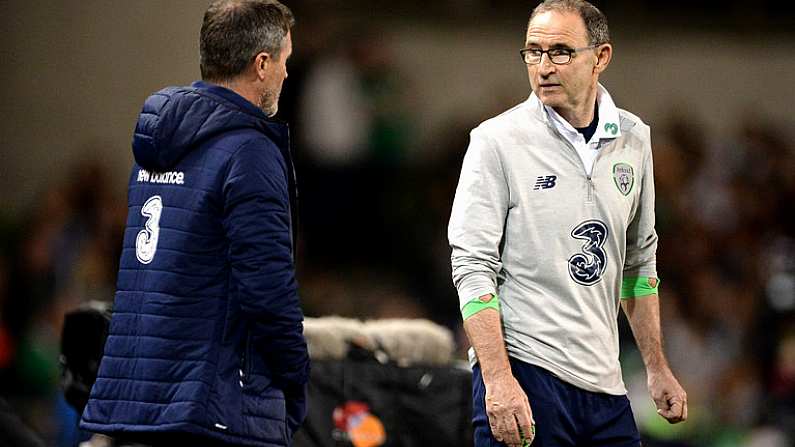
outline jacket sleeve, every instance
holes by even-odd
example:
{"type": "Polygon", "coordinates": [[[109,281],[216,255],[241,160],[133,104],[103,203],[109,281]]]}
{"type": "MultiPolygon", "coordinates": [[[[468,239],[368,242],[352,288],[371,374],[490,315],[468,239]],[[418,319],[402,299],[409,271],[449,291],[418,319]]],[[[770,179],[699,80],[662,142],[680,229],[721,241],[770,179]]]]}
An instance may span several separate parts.
{"type": "Polygon", "coordinates": [[[455,196],[448,228],[448,238],[452,252],[451,257],[453,283],[458,290],[460,309],[474,298],[490,293],[496,294],[496,277],[502,267],[500,249],[504,226],[509,206],[509,189],[502,163],[491,142],[481,130],[475,128],[470,135],[470,143],[465,156],[455,196]]]}
{"type": "Polygon", "coordinates": [[[307,347],[303,334],[303,317],[298,296],[292,252],[288,184],[284,161],[277,147],[265,139],[256,139],[243,144],[233,155],[223,189],[224,207],[224,228],[230,244],[229,255],[231,267],[231,289],[236,295],[243,317],[248,323],[252,345],[256,353],[262,355],[275,383],[287,393],[291,390],[301,390],[308,379],[309,361],[307,347]]]}
{"type": "Polygon", "coordinates": [[[657,277],[656,262],[656,254],[658,238],[655,228],[655,193],[653,163],[649,127],[644,125],[645,132],[643,136],[644,152],[644,157],[639,184],[640,189],[637,207],[634,216],[627,229],[626,236],[626,255],[623,273],[625,277],[645,276],[650,277],[657,277]]]}

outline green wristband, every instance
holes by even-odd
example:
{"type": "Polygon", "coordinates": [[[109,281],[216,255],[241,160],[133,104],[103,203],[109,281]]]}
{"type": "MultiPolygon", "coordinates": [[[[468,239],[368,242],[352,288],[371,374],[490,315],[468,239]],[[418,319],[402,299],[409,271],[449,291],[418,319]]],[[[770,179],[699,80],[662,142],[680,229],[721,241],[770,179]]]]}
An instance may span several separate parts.
{"type": "Polygon", "coordinates": [[[493,298],[488,301],[484,302],[480,298],[476,298],[472,300],[465,304],[461,311],[464,320],[468,319],[475,314],[487,309],[491,308],[496,310],[499,312],[500,308],[498,295],[493,294],[493,298]]]}
{"type": "Polygon", "coordinates": [[[621,291],[621,299],[623,300],[658,294],[658,290],[660,282],[657,278],[642,276],[636,277],[627,277],[623,279],[621,291]]]}

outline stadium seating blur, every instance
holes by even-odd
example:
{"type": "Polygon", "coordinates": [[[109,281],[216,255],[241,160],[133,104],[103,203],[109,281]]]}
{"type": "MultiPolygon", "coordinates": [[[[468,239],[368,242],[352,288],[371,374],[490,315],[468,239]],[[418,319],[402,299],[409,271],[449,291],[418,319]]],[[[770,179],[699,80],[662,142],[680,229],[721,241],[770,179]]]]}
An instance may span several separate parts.
{"type": "MultiPolygon", "coordinates": [[[[619,105],[637,113],[653,126],[663,330],[670,363],[689,394],[690,418],[686,424],[668,425],[656,415],[646,389],[644,370],[627,325],[620,316],[623,372],[646,446],[719,447],[795,446],[795,151],[790,80],[795,69],[793,6],[780,2],[648,2],[603,2],[615,37],[616,57],[604,80],[619,105]],[[781,77],[778,86],[764,76],[781,77]]],[[[299,19],[279,116],[291,123],[302,202],[297,264],[303,306],[308,317],[335,315],[358,319],[425,318],[451,330],[455,342],[454,359],[465,360],[466,343],[450,278],[446,225],[470,128],[527,97],[529,89],[518,55],[528,2],[458,1],[396,3],[394,12],[371,10],[370,2],[318,2],[288,2],[299,19]]],[[[19,108],[4,114],[0,222],[0,398],[49,445],[70,447],[89,436],[77,430],[78,417],[59,388],[60,336],[65,315],[90,300],[112,301],[126,211],[125,191],[133,117],[145,95],[167,83],[186,83],[198,75],[195,41],[204,2],[163,2],[164,11],[139,11],[138,2],[89,2],[82,8],[54,3],[47,12],[38,2],[10,1],[0,23],[10,34],[0,45],[0,54],[15,54],[14,63],[4,68],[3,97],[19,108]],[[49,44],[64,49],[63,64],[39,64],[49,44]],[[167,36],[155,32],[157,16],[181,16],[167,36]],[[129,46],[109,49],[106,38],[129,46]]],[[[356,403],[342,411],[363,412],[356,403]]]]}

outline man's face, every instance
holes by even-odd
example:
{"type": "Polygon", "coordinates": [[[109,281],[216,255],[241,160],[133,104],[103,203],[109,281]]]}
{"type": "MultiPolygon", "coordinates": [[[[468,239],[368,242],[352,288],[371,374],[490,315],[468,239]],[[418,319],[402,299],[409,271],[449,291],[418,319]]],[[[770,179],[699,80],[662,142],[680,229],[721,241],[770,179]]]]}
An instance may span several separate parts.
{"type": "Polygon", "coordinates": [[[288,31],[282,43],[281,50],[277,58],[271,58],[266,70],[266,74],[260,99],[260,108],[269,116],[274,116],[278,110],[278,102],[284,80],[288,77],[286,64],[288,59],[292,53],[291,33],[288,31]]]}
{"type": "MultiPolygon", "coordinates": [[[[577,111],[596,89],[598,74],[594,69],[597,62],[596,52],[592,49],[586,49],[573,54],[570,64],[556,65],[551,62],[548,55],[544,54],[540,63],[527,66],[531,87],[541,102],[559,112],[577,111]]],[[[549,11],[537,14],[528,25],[525,47],[546,50],[554,48],[576,49],[589,46],[589,40],[585,24],[578,14],[571,12],[549,11]]]]}

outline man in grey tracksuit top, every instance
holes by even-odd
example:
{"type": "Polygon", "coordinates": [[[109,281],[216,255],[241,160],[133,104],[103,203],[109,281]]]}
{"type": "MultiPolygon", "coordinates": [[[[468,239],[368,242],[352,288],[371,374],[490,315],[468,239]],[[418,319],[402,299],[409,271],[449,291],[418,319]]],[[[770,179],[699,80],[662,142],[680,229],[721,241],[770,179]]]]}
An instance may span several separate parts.
{"type": "MultiPolygon", "coordinates": [[[[601,123],[594,136],[600,146],[590,175],[575,148],[561,134],[534,93],[527,101],[473,129],[461,176],[450,223],[450,238],[453,249],[453,276],[462,309],[472,298],[494,293],[499,296],[508,355],[543,367],[568,382],[586,390],[615,394],[626,394],[618,362],[618,334],[615,322],[618,310],[620,287],[623,275],[656,277],[655,256],[657,238],[654,228],[654,196],[649,127],[629,113],[614,108],[617,121],[601,123]],[[629,180],[622,187],[614,171],[626,170],[629,180]],[[616,133],[603,131],[605,126],[617,125],[616,133]]],[[[600,109],[610,100],[605,91],[600,109]]]]}
{"type": "MultiPolygon", "coordinates": [[[[454,283],[458,291],[465,329],[473,347],[469,356],[475,368],[475,413],[476,445],[490,445],[490,438],[515,446],[536,438],[539,445],[561,444],[560,439],[570,436],[572,444],[597,442],[599,422],[588,420],[573,425],[595,425],[592,431],[560,428],[572,419],[548,417],[533,411],[535,400],[554,398],[517,370],[531,364],[552,379],[594,395],[621,396],[619,414],[604,424],[608,431],[628,418],[626,440],[606,445],[637,445],[638,437],[630,412],[619,364],[617,318],[619,303],[624,307],[647,367],[649,387],[661,415],[673,423],[686,419],[686,395],[671,373],[661,349],[657,287],[653,168],[649,127],[633,114],[617,108],[597,78],[612,56],[605,20],[601,30],[597,19],[605,17],[591,5],[578,0],[548,0],[534,11],[528,27],[526,49],[522,51],[534,93],[524,102],[475,128],[465,157],[449,225],[454,283]],[[485,408],[486,417],[479,417],[479,407],[485,408]]],[[[566,415],[566,408],[548,412],[566,415]]]]}

